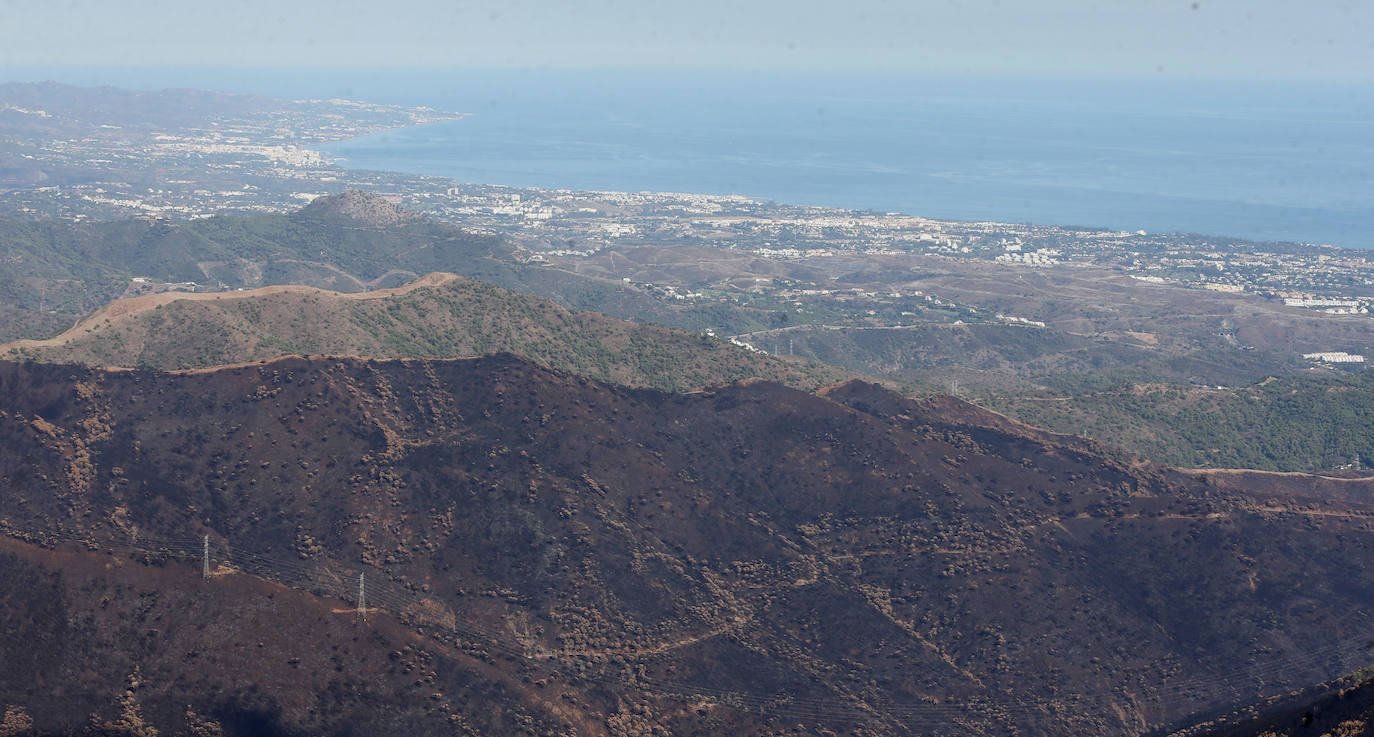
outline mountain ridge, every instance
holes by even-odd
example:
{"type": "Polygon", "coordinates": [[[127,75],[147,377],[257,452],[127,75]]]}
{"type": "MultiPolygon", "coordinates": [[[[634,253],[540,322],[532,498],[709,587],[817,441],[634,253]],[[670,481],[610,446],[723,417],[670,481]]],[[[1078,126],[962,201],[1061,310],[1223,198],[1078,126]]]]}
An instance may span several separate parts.
{"type": "MultiPolygon", "coordinates": [[[[1332,505],[1316,496],[1286,506],[1287,487],[1248,493],[1218,488],[1185,474],[1127,464],[1004,425],[997,430],[940,416],[939,409],[855,383],[827,393],[864,401],[871,412],[767,382],[751,381],[684,394],[620,387],[499,355],[439,361],[283,358],[266,364],[179,374],[0,362],[0,463],[11,491],[0,502],[6,530],[59,530],[34,542],[107,550],[133,578],[167,556],[119,553],[133,531],[155,549],[164,538],[197,555],[202,535],[246,560],[270,560],[278,572],[322,570],[346,598],[359,573],[408,597],[378,595],[378,622],[414,604],[498,640],[440,642],[435,624],[405,624],[429,670],[419,680],[453,710],[410,714],[408,734],[449,733],[448,715],[521,714],[541,733],[787,734],[795,727],[863,734],[1130,734],[1234,701],[1234,689],[1282,690],[1350,669],[1352,654],[1325,646],[1367,629],[1374,579],[1359,563],[1371,555],[1369,499],[1332,505]],[[459,697],[479,666],[456,655],[481,650],[503,684],[547,684],[490,695],[483,704],[459,697]]],[[[127,607],[132,592],[108,616],[72,577],[49,597],[90,615],[88,628],[62,631],[64,617],[27,624],[27,638],[60,638],[110,654],[100,671],[112,686],[89,691],[78,712],[116,716],[127,665],[140,664],[142,709],[165,731],[177,731],[188,701],[202,714],[215,710],[214,687],[171,689],[202,668],[166,642],[168,609],[127,607]]],[[[361,710],[395,713],[367,699],[342,699],[361,652],[261,700],[294,731],[333,732],[361,710]]],[[[331,653],[329,641],[306,639],[259,661],[283,680],[302,647],[331,653]]],[[[7,560],[9,580],[62,580],[62,566],[7,560]]],[[[26,699],[29,716],[53,729],[70,722],[26,699]]],[[[4,693],[23,694],[30,673],[10,671],[4,693]]],[[[522,734],[518,719],[478,733],[522,734]]],[[[41,673],[58,680],[70,659],[57,658],[41,673]]],[[[22,590],[13,590],[5,606],[27,606],[22,590]]],[[[184,561],[188,584],[200,566],[184,561]]]]}
{"type": "Polygon", "coordinates": [[[306,285],[294,284],[271,285],[229,292],[204,292],[168,291],[117,299],[106,304],[58,335],[44,339],[21,339],[0,344],[0,352],[11,351],[22,348],[52,347],[64,345],[80,338],[79,331],[90,329],[103,320],[128,319],[178,301],[210,301],[252,299],[269,295],[287,293],[318,295],[341,299],[378,299],[407,293],[419,288],[438,286],[457,280],[457,275],[438,272],[432,272],[400,286],[359,292],[343,292],[306,285]]]}
{"type": "Polygon", "coordinates": [[[570,310],[546,300],[451,274],[433,273],[406,285],[372,292],[341,293],[300,286],[273,286],[228,294],[168,292],[113,302],[57,337],[42,341],[18,341],[0,346],[0,355],[31,360],[113,366],[179,369],[267,360],[288,354],[374,357],[444,358],[510,351],[568,371],[629,385],[684,390],[758,376],[809,389],[844,378],[848,373],[803,359],[786,359],[764,355],[710,336],[617,319],[597,313],[570,310]]]}

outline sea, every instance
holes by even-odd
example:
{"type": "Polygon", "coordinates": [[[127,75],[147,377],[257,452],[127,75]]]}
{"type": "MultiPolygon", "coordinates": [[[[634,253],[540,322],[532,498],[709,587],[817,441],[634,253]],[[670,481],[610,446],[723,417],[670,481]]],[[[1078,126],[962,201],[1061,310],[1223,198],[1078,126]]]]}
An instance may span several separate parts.
{"type": "Polygon", "coordinates": [[[471,113],[461,120],[389,131],[324,147],[347,167],[447,176],[459,182],[579,190],[660,191],[742,195],[792,204],[830,206],[940,218],[1082,226],[1374,248],[1374,86],[1160,79],[1063,78],[844,72],[791,72],[408,69],[65,69],[0,71],[0,76],[153,89],[165,87],[210,88],[296,99],[337,97],[471,113]]]}

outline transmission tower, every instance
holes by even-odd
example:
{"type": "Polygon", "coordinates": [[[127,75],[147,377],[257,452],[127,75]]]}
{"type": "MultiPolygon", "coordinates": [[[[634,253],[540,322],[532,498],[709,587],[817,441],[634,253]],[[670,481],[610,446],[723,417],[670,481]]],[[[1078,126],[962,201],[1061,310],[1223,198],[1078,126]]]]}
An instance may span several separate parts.
{"type": "Polygon", "coordinates": [[[359,621],[366,621],[365,579],[365,572],[360,572],[359,577],[357,601],[357,613],[359,621]]]}
{"type": "Polygon", "coordinates": [[[203,537],[203,578],[207,581],[210,577],[210,560],[209,556],[210,548],[210,542],[208,534],[203,537]]]}

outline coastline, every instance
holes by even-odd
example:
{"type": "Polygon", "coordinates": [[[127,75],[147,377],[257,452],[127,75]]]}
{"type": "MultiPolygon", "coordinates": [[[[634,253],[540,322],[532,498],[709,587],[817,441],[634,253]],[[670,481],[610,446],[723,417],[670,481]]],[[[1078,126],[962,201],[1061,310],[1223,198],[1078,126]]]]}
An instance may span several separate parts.
{"type": "MultiPolygon", "coordinates": [[[[1246,152],[1277,136],[1320,138],[1301,115],[1254,108],[1256,120],[1275,118],[1285,125],[1237,148],[1229,143],[1236,121],[1212,113],[1261,100],[1270,89],[1145,84],[1112,93],[1098,81],[1037,80],[1024,92],[1004,80],[858,79],[845,75],[760,77],[779,88],[756,88],[718,75],[677,75],[663,82],[650,76],[437,70],[321,72],[282,70],[270,77],[223,79],[221,88],[286,107],[341,104],[351,130],[304,129],[292,140],[255,140],[256,148],[230,152],[198,141],[198,155],[256,157],[264,166],[216,160],[212,165],[228,173],[236,166],[253,178],[262,173],[275,180],[276,197],[233,196],[216,201],[157,203],[157,191],[99,192],[105,217],[123,211],[192,218],[216,211],[283,211],[309,197],[357,186],[399,195],[438,187],[637,192],[737,193],[755,200],[847,210],[904,213],[945,220],[1191,234],[1214,240],[1324,244],[1374,249],[1374,208],[1353,198],[1361,186],[1342,186],[1346,178],[1369,178],[1360,162],[1374,157],[1358,133],[1371,125],[1360,114],[1360,95],[1336,110],[1338,96],[1278,85],[1285,94],[1314,97],[1306,116],[1333,117],[1332,151],[1355,136],[1340,158],[1328,153],[1294,167],[1259,160],[1254,171],[1188,168],[1216,159],[1246,160],[1246,152]],[[357,116],[384,110],[408,112],[384,125],[356,125],[357,116]],[[727,113],[710,103],[744,99],[747,92],[767,99],[727,113]],[[1083,100],[1085,89],[1107,93],[1095,118],[1083,100]],[[1045,97],[1020,114],[1007,101],[1026,101],[1032,91],[1045,97]],[[795,123],[795,131],[775,128],[779,116],[795,123]],[[1316,171],[1336,174],[1330,182],[1313,181],[1316,171]],[[1102,133],[1127,121],[1125,133],[1102,133]],[[1249,186],[1288,178],[1293,184],[1249,186]]],[[[215,81],[213,70],[179,76],[170,70],[125,70],[124,76],[150,86],[215,81]]],[[[192,179],[186,169],[146,179],[155,191],[166,180],[192,179]]],[[[70,167],[113,156],[94,150],[70,167]]],[[[138,95],[185,93],[191,90],[145,90],[138,95]]],[[[54,211],[75,216],[78,207],[55,207],[54,211]]]]}

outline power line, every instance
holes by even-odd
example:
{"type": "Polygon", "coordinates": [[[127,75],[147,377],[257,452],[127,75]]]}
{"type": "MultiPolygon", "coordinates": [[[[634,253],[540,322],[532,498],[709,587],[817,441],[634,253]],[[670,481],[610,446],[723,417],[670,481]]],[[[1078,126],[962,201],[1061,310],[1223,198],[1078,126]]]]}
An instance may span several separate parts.
{"type": "MultiPolygon", "coordinates": [[[[435,602],[375,575],[370,594],[374,606],[416,626],[438,629],[431,634],[467,640],[473,647],[558,672],[569,678],[617,687],[629,687],[677,700],[704,699],[729,708],[768,715],[806,719],[854,720],[863,718],[895,720],[906,726],[936,726],[965,721],[1006,722],[1016,719],[1055,718],[1054,712],[1070,705],[1079,712],[1092,708],[1105,709],[1125,697],[1156,708],[1160,724],[1175,721],[1204,709],[1211,713],[1226,708],[1218,697],[1224,692],[1236,699],[1259,700],[1264,690],[1306,671],[1320,671],[1310,684],[1345,674],[1374,660],[1374,640],[1360,644],[1341,640],[1297,655],[1170,681],[1144,693],[1117,692],[1119,697],[1075,695],[1040,699],[1019,698],[1011,695],[958,701],[867,701],[852,693],[828,697],[804,697],[791,694],[742,691],[653,678],[641,672],[603,672],[572,655],[536,651],[509,641],[509,635],[463,621],[457,613],[434,611],[435,602]]],[[[31,531],[0,524],[0,531],[18,539],[71,544],[93,550],[201,561],[203,578],[209,579],[209,535],[158,537],[129,531],[129,542],[62,530],[31,531]]],[[[353,578],[353,572],[338,569],[333,561],[311,564],[226,548],[219,565],[324,596],[346,598],[339,586],[353,578]]],[[[356,611],[359,622],[365,622],[370,600],[365,570],[357,569],[356,611]]],[[[634,661],[641,670],[655,657],[652,653],[634,661]]]]}

